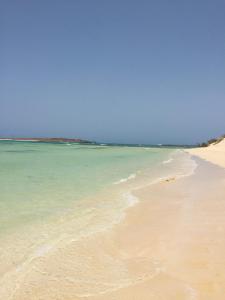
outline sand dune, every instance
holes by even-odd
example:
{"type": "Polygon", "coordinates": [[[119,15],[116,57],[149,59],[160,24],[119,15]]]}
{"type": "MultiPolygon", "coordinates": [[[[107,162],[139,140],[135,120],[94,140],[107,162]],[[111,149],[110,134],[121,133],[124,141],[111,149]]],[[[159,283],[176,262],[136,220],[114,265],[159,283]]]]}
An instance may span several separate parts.
{"type": "Polygon", "coordinates": [[[216,143],[212,144],[207,147],[194,148],[192,149],[187,150],[190,154],[195,155],[201,157],[201,158],[211,162],[225,168],[225,139],[224,139],[218,143],[216,143]]]}

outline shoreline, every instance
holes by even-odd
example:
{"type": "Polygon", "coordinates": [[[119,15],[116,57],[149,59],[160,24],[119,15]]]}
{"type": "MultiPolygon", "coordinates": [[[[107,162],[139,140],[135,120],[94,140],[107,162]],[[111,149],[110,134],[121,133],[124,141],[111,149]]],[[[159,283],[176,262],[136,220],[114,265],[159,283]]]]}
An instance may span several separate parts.
{"type": "MultiPolygon", "coordinates": [[[[129,272],[135,277],[131,283],[123,286],[114,291],[109,291],[102,295],[86,297],[87,299],[94,300],[132,299],[151,300],[165,299],[170,300],[184,300],[188,299],[209,300],[213,299],[224,300],[225,287],[223,283],[225,279],[224,265],[225,261],[225,236],[225,226],[223,220],[223,211],[225,207],[225,195],[224,186],[225,172],[219,168],[198,159],[198,166],[195,174],[178,180],[172,180],[143,188],[133,194],[143,199],[136,206],[129,209],[125,219],[115,227],[110,235],[102,238],[101,243],[105,249],[114,248],[113,255],[124,260],[129,272]],[[214,190],[212,194],[206,189],[206,185],[214,190]]],[[[79,300],[84,298],[78,296],[79,300]]]]}

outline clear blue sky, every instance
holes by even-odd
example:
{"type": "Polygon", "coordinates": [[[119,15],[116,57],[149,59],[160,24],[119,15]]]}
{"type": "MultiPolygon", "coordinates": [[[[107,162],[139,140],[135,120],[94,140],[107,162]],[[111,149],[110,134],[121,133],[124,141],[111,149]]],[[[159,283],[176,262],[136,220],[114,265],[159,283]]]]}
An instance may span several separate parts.
{"type": "Polygon", "coordinates": [[[1,0],[0,8],[0,136],[55,136],[76,137],[109,142],[152,143],[195,143],[225,133],[225,0],[219,0],[60,0],[1,0]]]}

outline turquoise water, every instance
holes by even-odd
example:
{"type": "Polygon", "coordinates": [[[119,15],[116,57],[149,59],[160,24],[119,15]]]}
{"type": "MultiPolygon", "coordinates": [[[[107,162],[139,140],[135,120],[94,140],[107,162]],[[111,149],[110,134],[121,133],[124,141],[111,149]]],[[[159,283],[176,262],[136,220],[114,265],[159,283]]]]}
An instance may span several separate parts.
{"type": "Polygon", "coordinates": [[[1,190],[0,205],[0,234],[8,230],[13,230],[18,228],[18,227],[31,224],[37,220],[43,222],[52,216],[59,216],[66,213],[72,209],[85,198],[95,194],[106,188],[111,186],[116,182],[124,181],[128,178],[134,178],[137,173],[141,171],[155,166],[168,158],[172,151],[171,149],[165,149],[134,147],[99,146],[61,143],[20,142],[10,141],[0,141],[0,186],[1,190]]]}

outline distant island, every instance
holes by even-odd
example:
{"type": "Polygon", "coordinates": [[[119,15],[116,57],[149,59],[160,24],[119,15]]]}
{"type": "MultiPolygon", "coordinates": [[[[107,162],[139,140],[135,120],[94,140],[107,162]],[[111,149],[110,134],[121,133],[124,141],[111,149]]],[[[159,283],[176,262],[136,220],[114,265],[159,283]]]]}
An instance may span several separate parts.
{"type": "Polygon", "coordinates": [[[44,137],[39,138],[35,137],[36,138],[30,137],[25,138],[17,137],[0,137],[0,141],[8,141],[33,142],[54,143],[72,143],[87,144],[105,146],[117,146],[138,147],[154,147],[159,148],[163,147],[180,148],[189,148],[196,147],[199,145],[171,144],[138,144],[132,143],[126,144],[128,143],[123,143],[103,142],[105,143],[95,141],[91,141],[78,138],[73,138],[53,137],[50,138],[44,137]]]}
{"type": "Polygon", "coordinates": [[[131,143],[133,144],[119,143],[113,143],[111,142],[105,143],[93,141],[78,138],[74,138],[52,137],[39,137],[41,138],[33,137],[0,137],[0,141],[22,141],[26,142],[27,141],[34,142],[55,143],[74,143],[98,145],[113,146],[119,146],[140,147],[154,147],[159,148],[163,147],[180,148],[186,148],[203,147],[207,147],[212,144],[216,144],[221,142],[224,138],[225,140],[225,135],[215,138],[213,138],[205,142],[200,143],[191,145],[183,144],[137,144],[131,143]]]}
{"type": "Polygon", "coordinates": [[[0,140],[4,140],[19,141],[26,141],[43,142],[58,142],[75,143],[79,143],[92,144],[96,142],[94,142],[77,138],[35,138],[29,137],[31,138],[0,138],[0,140]]]}

